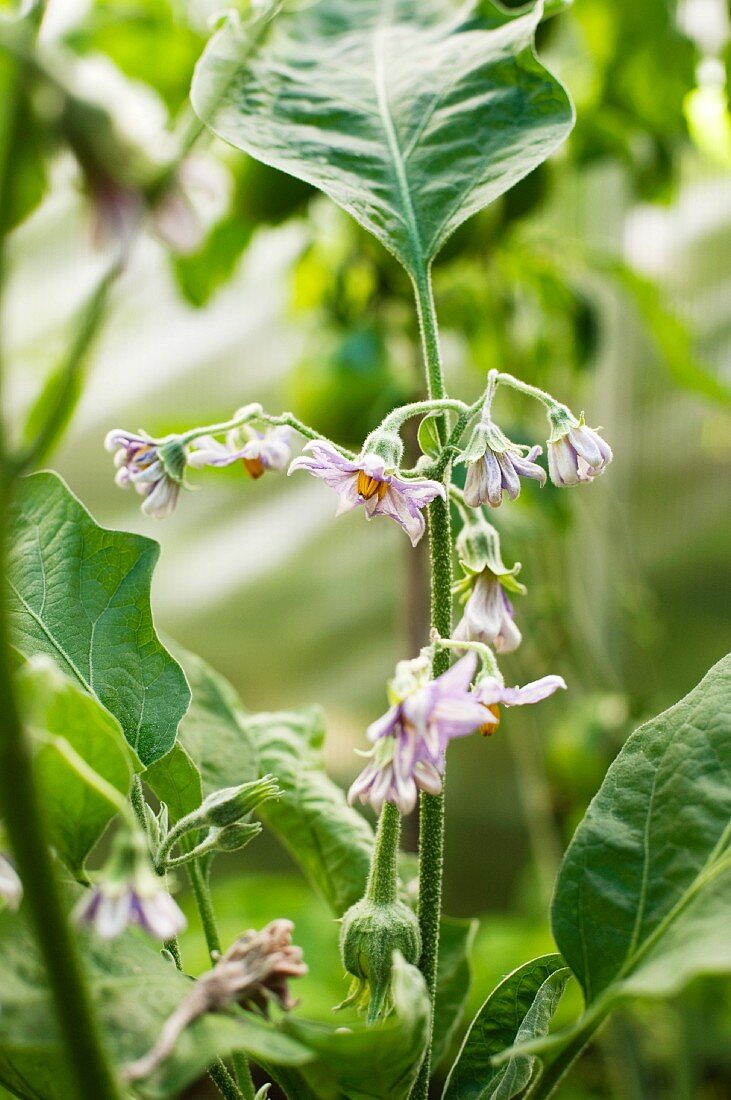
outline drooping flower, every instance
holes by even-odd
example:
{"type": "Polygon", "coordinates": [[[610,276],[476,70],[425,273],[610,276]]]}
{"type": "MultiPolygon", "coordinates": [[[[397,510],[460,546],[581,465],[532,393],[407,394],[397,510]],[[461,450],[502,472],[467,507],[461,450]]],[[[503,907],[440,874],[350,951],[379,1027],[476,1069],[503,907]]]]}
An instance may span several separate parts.
{"type": "Polygon", "coordinates": [[[530,705],[542,701],[559,689],[566,689],[566,684],[563,678],[557,675],[548,675],[521,687],[505,687],[497,677],[487,675],[479,678],[473,689],[473,694],[486,710],[486,716],[480,728],[481,733],[488,735],[495,731],[500,721],[500,706],[530,705]]]}
{"type": "Polygon", "coordinates": [[[286,426],[277,426],[264,432],[258,431],[247,424],[243,430],[247,438],[241,443],[238,429],[228,433],[225,444],[210,436],[202,436],[193,442],[188,459],[189,465],[199,468],[206,466],[219,467],[228,466],[240,460],[249,475],[254,479],[258,479],[268,470],[280,470],[285,467],[291,456],[290,440],[291,430],[286,426]]]}
{"type": "Polygon", "coordinates": [[[481,642],[494,647],[499,654],[512,652],[521,644],[522,634],[515,623],[513,606],[506,590],[523,595],[525,588],[516,578],[521,567],[519,562],[509,569],[502,561],[498,531],[478,512],[468,515],[457,539],[456,548],[464,576],[454,584],[453,590],[465,604],[463,615],[453,634],[456,640],[481,642]]]}
{"type": "Polygon", "coordinates": [[[410,813],[415,807],[418,789],[437,795],[441,792],[445,750],[450,740],[473,732],[484,720],[484,708],[468,691],[476,666],[477,656],[471,651],[445,673],[430,681],[428,661],[401,662],[390,686],[391,708],[368,728],[367,735],[374,746],[369,763],[350,788],[347,798],[351,804],[358,798],[364,805],[368,801],[379,814],[385,802],[393,802],[403,814],[410,813]]]}
{"type": "Polygon", "coordinates": [[[340,500],[337,516],[363,505],[368,520],[377,515],[383,515],[395,520],[404,530],[415,547],[425,531],[425,521],[421,510],[438,496],[447,499],[444,485],[432,480],[400,477],[381,455],[372,451],[364,452],[351,461],[339,453],[332,445],[324,440],[306,444],[305,453],[290,464],[289,473],[301,468],[321,479],[339,494],[340,500]]]}
{"type": "Polygon", "coordinates": [[[521,491],[520,478],[524,477],[537,480],[542,487],[546,481],[546,471],[534,461],[542,452],[540,445],[529,448],[512,442],[492,420],[488,411],[483,414],[464,452],[458,461],[467,465],[467,472],[464,491],[464,503],[474,508],[483,505],[498,507],[502,503],[504,491],[512,501],[517,498],[521,491]]]}
{"type": "Polygon", "coordinates": [[[499,653],[510,653],[517,649],[522,640],[522,635],[514,620],[514,611],[513,606],[498,577],[491,573],[489,569],[485,570],[475,578],[471,593],[467,599],[462,617],[453,634],[455,640],[482,642],[491,646],[499,653]]]}
{"type": "Polygon", "coordinates": [[[87,895],[82,898],[75,912],[76,919],[82,924],[90,925],[102,939],[109,940],[116,938],[129,926],[137,925],[154,938],[164,941],[171,939],[186,927],[186,919],[151,867],[144,837],[126,832],[117,836],[107,867],[87,895]]]}
{"type": "Polygon", "coordinates": [[[147,1054],[124,1069],[125,1081],[135,1081],[146,1077],[171,1055],[181,1034],[194,1021],[206,1013],[217,1011],[232,1003],[239,1003],[243,1008],[256,1009],[267,1015],[269,1004],[274,1000],[283,1010],[290,1010],[296,1004],[288,988],[289,979],[304,976],[307,972],[301,949],[292,943],[293,923],[285,919],[276,919],[259,932],[251,930],[240,936],[218,960],[213,967],[192,984],[189,992],[165,1023],[155,1044],[147,1054]]]}
{"type": "Polygon", "coordinates": [[[145,498],[140,508],[145,514],[160,519],[169,517],[174,511],[183,481],[183,472],[186,462],[186,455],[176,436],[169,436],[157,441],[144,433],[134,434],[118,428],[109,432],[105,439],[105,448],[114,454],[114,462],[117,470],[114,482],[123,489],[131,486],[145,498]]]}
{"type": "Polygon", "coordinates": [[[13,865],[7,857],[0,853],[0,901],[14,911],[18,908],[22,899],[23,889],[21,881],[13,865]]]}
{"type": "Polygon", "coordinates": [[[559,487],[566,487],[590,481],[603,472],[613,457],[611,447],[599,434],[584,423],[583,416],[578,420],[565,408],[559,407],[549,418],[552,425],[552,432],[547,444],[549,471],[552,482],[559,487]]]}

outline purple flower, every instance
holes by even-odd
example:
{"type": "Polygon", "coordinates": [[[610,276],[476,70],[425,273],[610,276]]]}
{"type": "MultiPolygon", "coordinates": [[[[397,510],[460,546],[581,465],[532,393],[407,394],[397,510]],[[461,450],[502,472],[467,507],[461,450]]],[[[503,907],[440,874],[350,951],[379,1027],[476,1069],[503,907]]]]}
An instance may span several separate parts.
{"type": "Polygon", "coordinates": [[[286,426],[280,426],[261,432],[247,426],[245,429],[250,437],[240,446],[237,431],[230,432],[225,443],[221,443],[211,436],[202,436],[194,442],[188,459],[189,465],[198,468],[206,466],[225,467],[241,460],[248,474],[254,479],[258,479],[268,470],[282,470],[291,456],[290,441],[291,429],[286,426]]]}
{"type": "Polygon", "coordinates": [[[488,413],[484,413],[459,461],[468,465],[464,494],[465,504],[474,508],[484,505],[498,507],[502,503],[504,491],[514,501],[520,493],[520,476],[536,480],[543,486],[546,481],[546,473],[535,461],[542,449],[538,445],[529,450],[509,440],[498,426],[494,424],[488,413]]]}
{"type": "Polygon", "coordinates": [[[22,898],[23,890],[21,881],[14,867],[7,857],[0,853],[0,898],[10,909],[15,910],[19,907],[22,898]]]}
{"type": "Polygon", "coordinates": [[[547,446],[549,471],[552,482],[559,487],[566,487],[589,481],[602,473],[613,457],[612,449],[596,431],[586,426],[583,422],[564,414],[563,418],[556,426],[547,446]]]}
{"type": "Polygon", "coordinates": [[[558,689],[566,689],[566,684],[562,677],[555,675],[549,675],[521,687],[506,687],[495,677],[489,676],[481,677],[473,689],[473,695],[486,709],[490,716],[484,720],[480,730],[483,734],[489,735],[495,731],[500,721],[499,706],[527,705],[536,703],[550,696],[558,689]]]}
{"type": "Polygon", "coordinates": [[[475,672],[477,657],[472,651],[434,681],[429,681],[427,668],[421,663],[415,676],[402,669],[392,683],[392,688],[400,687],[395,704],[368,728],[367,736],[374,744],[369,763],[350,788],[348,799],[351,804],[357,799],[364,803],[369,802],[378,813],[387,801],[396,804],[403,815],[414,810],[418,789],[437,795],[441,790],[446,746],[452,738],[464,736],[478,728],[484,721],[484,707],[470,693],[469,686],[475,672]]]}
{"type": "MultiPolygon", "coordinates": [[[[115,483],[124,489],[131,486],[145,498],[140,508],[145,514],[160,519],[169,517],[174,511],[182,482],[171,475],[169,464],[164,461],[160,453],[161,446],[175,441],[174,435],[163,440],[155,440],[143,433],[135,434],[116,428],[107,434],[104,447],[111,452],[115,452],[114,461],[117,471],[115,483]]],[[[182,467],[185,463],[185,457],[181,449],[182,467]]]]}
{"type": "Polygon", "coordinates": [[[514,621],[514,610],[499,577],[486,567],[474,580],[472,590],[466,602],[463,615],[453,635],[456,640],[469,641],[478,641],[493,646],[498,653],[511,653],[521,644],[522,635],[514,621]]]}
{"type": "Polygon", "coordinates": [[[176,903],[164,887],[160,878],[154,873],[150,864],[146,837],[125,831],[117,834],[108,863],[100,879],[80,901],[75,911],[75,917],[80,923],[92,926],[101,938],[107,940],[117,938],[128,926],[138,925],[152,937],[164,941],[172,938],[186,927],[186,920],[176,903]]]}
{"type": "Polygon", "coordinates": [[[299,457],[290,465],[289,473],[301,468],[321,479],[339,494],[340,500],[337,516],[363,505],[368,520],[377,515],[385,515],[396,521],[406,532],[415,547],[425,531],[425,522],[421,510],[438,496],[447,499],[444,485],[431,480],[401,478],[387,468],[386,460],[372,452],[362,454],[352,461],[343,457],[329,442],[317,441],[308,444],[304,449],[307,454],[299,457]]]}

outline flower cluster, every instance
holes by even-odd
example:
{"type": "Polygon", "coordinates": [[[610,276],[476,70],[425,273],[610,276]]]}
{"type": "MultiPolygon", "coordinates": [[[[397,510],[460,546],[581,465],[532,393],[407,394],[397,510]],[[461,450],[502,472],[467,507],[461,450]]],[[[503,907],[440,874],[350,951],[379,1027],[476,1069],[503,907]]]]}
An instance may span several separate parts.
{"type": "Polygon", "coordinates": [[[141,509],[145,514],[158,519],[168,518],[175,509],[183,479],[164,460],[163,445],[176,439],[173,435],[157,441],[143,433],[130,433],[118,428],[108,433],[105,440],[105,448],[114,454],[114,463],[117,469],[115,483],[122,488],[133,487],[144,499],[141,509]]]}
{"type": "Polygon", "coordinates": [[[561,676],[548,676],[523,687],[505,688],[496,676],[481,677],[471,691],[470,686],[477,668],[477,656],[471,650],[445,673],[433,680],[428,680],[428,663],[423,659],[401,663],[391,684],[391,695],[397,697],[388,712],[368,728],[367,737],[374,745],[369,763],[350,788],[348,800],[369,803],[379,814],[387,801],[395,804],[403,815],[414,810],[418,789],[433,795],[441,793],[446,749],[452,739],[468,735],[478,730],[491,733],[499,723],[499,705],[511,706],[537,702],[566,686],[561,676]]]}

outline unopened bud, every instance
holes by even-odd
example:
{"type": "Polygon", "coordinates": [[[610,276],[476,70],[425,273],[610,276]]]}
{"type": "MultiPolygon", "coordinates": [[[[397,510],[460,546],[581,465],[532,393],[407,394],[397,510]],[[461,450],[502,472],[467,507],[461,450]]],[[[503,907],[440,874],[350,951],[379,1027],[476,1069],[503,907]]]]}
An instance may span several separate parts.
{"type": "Polygon", "coordinates": [[[242,849],[260,834],[262,827],[260,822],[252,822],[248,823],[236,822],[217,831],[216,838],[216,846],[218,850],[230,852],[242,849]]]}
{"type": "Polygon", "coordinates": [[[378,903],[365,898],[350,908],[343,918],[340,940],[341,957],[345,968],[355,979],[348,997],[340,1007],[356,1004],[367,1009],[366,1022],[373,1025],[381,1014],[387,1014],[391,1007],[391,989],[394,951],[399,951],[408,963],[416,964],[421,951],[421,938],[416,915],[403,902],[378,903]]]}
{"type": "Polygon", "coordinates": [[[208,796],[201,805],[200,814],[202,821],[206,824],[222,828],[238,822],[263,802],[279,794],[279,789],[272,776],[266,776],[262,779],[217,791],[208,796]]]}

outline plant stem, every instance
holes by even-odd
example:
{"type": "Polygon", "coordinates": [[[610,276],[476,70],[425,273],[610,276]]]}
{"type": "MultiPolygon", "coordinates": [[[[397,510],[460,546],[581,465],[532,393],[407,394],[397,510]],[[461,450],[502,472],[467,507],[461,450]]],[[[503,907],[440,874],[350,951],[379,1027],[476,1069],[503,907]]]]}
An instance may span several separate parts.
{"type": "Polygon", "coordinates": [[[533,1087],[527,1093],[526,1100],[547,1100],[553,1095],[563,1079],[586,1047],[606,1014],[605,1012],[600,1018],[592,1020],[584,1027],[576,1033],[575,1037],[565,1046],[555,1058],[544,1067],[543,1071],[533,1087]]]}
{"type": "Polygon", "coordinates": [[[386,905],[396,901],[398,889],[398,878],[397,874],[399,843],[401,831],[401,815],[396,805],[390,802],[385,802],[379,818],[374,849],[366,891],[367,898],[375,903],[386,905]]]}
{"type": "MultiPolygon", "coordinates": [[[[198,859],[188,864],[188,872],[211,960],[215,964],[222,951],[222,946],[211,896],[207,869],[198,859]]],[[[247,1100],[254,1100],[255,1091],[246,1055],[242,1052],[237,1052],[232,1055],[232,1061],[238,1086],[239,1097],[243,1096],[247,1100]]],[[[218,1086],[218,1081],[214,1078],[218,1086]]]]}
{"type": "MultiPolygon", "coordinates": [[[[419,889],[418,912],[422,942],[420,969],[425,979],[432,1007],[432,1020],[428,1045],[418,1076],[411,1093],[411,1100],[427,1100],[431,1066],[431,1052],[441,910],[444,840],[444,793],[437,796],[421,793],[420,800],[419,889]]],[[[442,637],[450,637],[452,621],[451,609],[452,553],[449,502],[436,498],[429,507],[429,525],[431,576],[431,627],[442,637]]],[[[429,270],[425,270],[422,277],[414,282],[429,399],[441,399],[446,396],[443,375],[436,313],[429,270]]],[[[450,662],[449,651],[436,647],[434,654],[432,671],[434,678],[446,671],[450,662]]],[[[437,421],[437,430],[442,444],[446,436],[446,418],[442,415],[437,421]]],[[[449,483],[450,473],[448,463],[444,475],[449,483]]]]}

